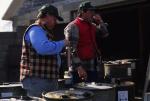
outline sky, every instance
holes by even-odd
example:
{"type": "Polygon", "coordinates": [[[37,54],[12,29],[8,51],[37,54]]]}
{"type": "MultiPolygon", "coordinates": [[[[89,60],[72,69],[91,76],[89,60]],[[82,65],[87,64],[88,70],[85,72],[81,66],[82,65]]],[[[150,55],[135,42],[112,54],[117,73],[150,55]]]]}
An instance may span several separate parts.
{"type": "Polygon", "coordinates": [[[11,32],[12,30],[12,22],[10,21],[2,20],[2,18],[9,6],[12,1],[13,0],[0,0],[0,32],[11,32]]]}

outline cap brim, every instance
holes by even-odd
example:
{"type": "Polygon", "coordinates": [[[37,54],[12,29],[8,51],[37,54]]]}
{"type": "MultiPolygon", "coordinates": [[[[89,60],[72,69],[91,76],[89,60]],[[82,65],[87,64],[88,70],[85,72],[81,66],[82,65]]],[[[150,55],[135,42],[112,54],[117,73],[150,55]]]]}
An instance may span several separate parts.
{"type": "Polygon", "coordinates": [[[91,10],[96,10],[98,8],[92,6],[92,7],[86,9],[91,10]]]}
{"type": "Polygon", "coordinates": [[[65,19],[61,18],[63,17],[57,16],[57,18],[59,21],[63,21],[65,19]]]}

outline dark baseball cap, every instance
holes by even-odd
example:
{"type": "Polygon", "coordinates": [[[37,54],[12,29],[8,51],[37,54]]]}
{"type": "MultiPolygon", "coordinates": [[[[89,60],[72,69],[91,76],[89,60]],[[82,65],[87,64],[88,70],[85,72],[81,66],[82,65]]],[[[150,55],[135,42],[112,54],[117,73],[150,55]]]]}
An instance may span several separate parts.
{"type": "Polygon", "coordinates": [[[38,9],[39,13],[37,17],[41,14],[45,15],[43,14],[47,15],[46,14],[55,16],[59,21],[63,21],[63,18],[59,16],[58,11],[58,10],[55,6],[48,4],[43,5],[39,10],[38,9]]]}
{"type": "Polygon", "coordinates": [[[86,1],[81,3],[80,2],[79,9],[77,10],[81,11],[86,10],[93,10],[93,11],[97,9],[93,6],[92,6],[90,1],[86,1]]]}

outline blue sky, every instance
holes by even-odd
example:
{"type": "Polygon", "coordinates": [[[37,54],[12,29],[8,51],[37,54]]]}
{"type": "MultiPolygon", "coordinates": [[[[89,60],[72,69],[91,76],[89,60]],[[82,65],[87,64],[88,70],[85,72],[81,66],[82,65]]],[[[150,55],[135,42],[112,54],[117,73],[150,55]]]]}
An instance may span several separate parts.
{"type": "Polygon", "coordinates": [[[0,0],[0,32],[5,32],[10,31],[8,32],[12,31],[12,22],[10,21],[6,21],[2,20],[2,18],[9,6],[12,1],[13,0],[0,0]]]}

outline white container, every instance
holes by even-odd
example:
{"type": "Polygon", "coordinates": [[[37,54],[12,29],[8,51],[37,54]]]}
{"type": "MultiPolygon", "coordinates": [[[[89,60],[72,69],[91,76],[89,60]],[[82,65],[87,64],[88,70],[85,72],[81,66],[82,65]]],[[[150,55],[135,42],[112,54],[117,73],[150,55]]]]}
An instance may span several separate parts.
{"type": "Polygon", "coordinates": [[[115,93],[115,89],[114,85],[110,84],[102,83],[96,83],[93,82],[89,83],[79,83],[76,85],[75,86],[76,88],[85,90],[92,91],[94,94],[94,100],[92,101],[115,101],[116,100],[115,96],[116,94],[115,93]]]}

